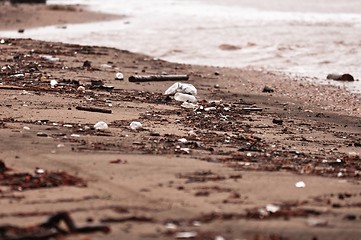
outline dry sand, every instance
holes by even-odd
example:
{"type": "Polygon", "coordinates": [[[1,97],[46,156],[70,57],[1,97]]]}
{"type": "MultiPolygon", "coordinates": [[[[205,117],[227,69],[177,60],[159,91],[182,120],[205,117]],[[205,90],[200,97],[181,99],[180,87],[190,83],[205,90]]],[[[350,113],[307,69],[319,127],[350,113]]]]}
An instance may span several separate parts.
{"type": "MultiPolygon", "coordinates": [[[[1,174],[2,178],[16,178],[15,173],[26,172],[33,174],[36,167],[50,171],[60,170],[84,180],[87,186],[66,186],[47,188],[26,189],[26,178],[17,183],[0,180],[1,224],[10,224],[25,227],[41,223],[49,216],[60,211],[67,211],[79,226],[101,222],[111,228],[110,234],[99,233],[70,235],[65,239],[174,239],[183,237],[179,233],[191,233],[188,239],[359,239],[361,218],[360,161],[360,96],[347,93],[338,88],[320,85],[259,71],[176,64],[116,49],[44,42],[25,39],[5,39],[0,46],[0,92],[2,101],[0,120],[0,157],[11,170],[1,174]],[[131,83],[126,80],[133,74],[189,74],[191,83],[198,89],[199,110],[183,109],[180,103],[161,94],[174,82],[131,83]],[[90,106],[113,110],[111,114],[76,110],[76,106],[90,106]],[[110,127],[102,132],[91,127],[99,121],[105,121],[110,127]],[[143,123],[144,130],[134,131],[128,127],[133,120],[143,123]],[[113,80],[117,71],[124,73],[125,81],[113,80]],[[267,85],[274,89],[274,93],[263,93],[262,88],[267,85]],[[92,84],[91,80],[102,80],[104,87],[92,84]],[[301,180],[305,183],[305,188],[298,188],[294,185],[301,180]],[[59,84],[51,89],[50,80],[56,80],[59,84]],[[83,67],[84,61],[91,61],[91,67],[83,67]],[[261,111],[247,111],[246,108],[260,108],[261,111]],[[77,90],[80,84],[85,87],[85,92],[77,90]],[[110,92],[104,86],[115,86],[110,92]],[[179,142],[182,137],[188,139],[186,143],[179,142]],[[53,61],[43,55],[52,55],[53,61]]],[[[44,179],[43,174],[38,172],[37,179],[44,179]]]]}

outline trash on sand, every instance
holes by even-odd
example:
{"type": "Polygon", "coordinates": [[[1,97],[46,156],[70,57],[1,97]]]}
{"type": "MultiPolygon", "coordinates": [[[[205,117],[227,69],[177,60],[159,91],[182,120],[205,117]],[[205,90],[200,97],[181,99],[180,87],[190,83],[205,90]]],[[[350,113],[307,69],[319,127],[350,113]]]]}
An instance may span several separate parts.
{"type": "Polygon", "coordinates": [[[134,121],[132,123],[131,121],[130,128],[133,130],[138,130],[142,129],[142,124],[140,122],[134,121]]]}
{"type": "Polygon", "coordinates": [[[115,80],[124,80],[124,75],[122,73],[118,72],[117,74],[116,72],[115,80]]]}
{"type": "Polygon", "coordinates": [[[297,182],[295,185],[297,188],[305,188],[306,186],[306,184],[302,181],[297,182]]]}
{"type": "Polygon", "coordinates": [[[280,206],[273,204],[267,204],[265,208],[268,212],[273,213],[274,213],[278,212],[281,208],[280,206]]]}
{"type": "Polygon", "coordinates": [[[180,152],[187,153],[185,154],[190,154],[190,148],[180,148],[180,150],[179,148],[180,152]]]}
{"type": "Polygon", "coordinates": [[[59,83],[55,80],[51,80],[50,83],[51,88],[53,88],[59,83]]]}
{"type": "Polygon", "coordinates": [[[71,134],[71,137],[76,137],[77,138],[81,136],[78,134],[71,134]]]}
{"type": "Polygon", "coordinates": [[[178,239],[187,239],[194,238],[198,235],[197,234],[196,232],[178,232],[175,237],[178,239]]]}
{"type": "Polygon", "coordinates": [[[24,125],[23,130],[29,131],[30,129],[30,127],[26,126],[25,127],[24,125]]]}
{"type": "Polygon", "coordinates": [[[94,125],[94,129],[99,130],[103,130],[108,129],[108,127],[107,123],[103,122],[104,121],[100,121],[98,122],[94,125]]]}
{"type": "Polygon", "coordinates": [[[78,92],[83,92],[84,94],[85,90],[85,87],[83,86],[79,86],[77,89],[78,92]]]}
{"type": "Polygon", "coordinates": [[[129,82],[141,82],[158,81],[175,81],[188,80],[190,76],[186,75],[133,75],[129,77],[129,82]]]}
{"type": "Polygon", "coordinates": [[[181,93],[177,93],[174,95],[174,99],[177,101],[184,102],[189,102],[193,103],[198,101],[197,100],[193,95],[181,93]]]}
{"type": "Polygon", "coordinates": [[[164,93],[164,95],[173,95],[179,92],[181,93],[190,94],[194,96],[198,95],[197,94],[197,89],[191,84],[187,84],[179,82],[175,83],[167,89],[164,93]]]}
{"type": "Polygon", "coordinates": [[[338,74],[332,73],[334,74],[329,74],[327,75],[327,79],[329,79],[339,81],[354,81],[354,77],[352,75],[348,74],[338,74]]]}
{"type": "Polygon", "coordinates": [[[310,218],[306,220],[307,224],[308,225],[314,227],[324,227],[328,225],[328,221],[324,219],[314,218],[310,218]]]}
{"type": "Polygon", "coordinates": [[[42,55],[39,57],[41,57],[46,60],[52,62],[56,62],[60,60],[59,58],[54,57],[50,55],[42,55]]]}
{"type": "Polygon", "coordinates": [[[184,138],[181,138],[177,140],[182,143],[187,143],[188,141],[188,140],[184,138]]]}
{"type": "Polygon", "coordinates": [[[112,112],[113,111],[109,109],[105,109],[96,107],[91,107],[77,106],[76,109],[79,110],[84,111],[97,112],[111,114],[112,112]]]}
{"type": "Polygon", "coordinates": [[[199,106],[196,104],[187,102],[183,102],[181,105],[182,108],[191,109],[195,109],[199,106]]]}
{"type": "Polygon", "coordinates": [[[178,228],[178,226],[176,224],[172,223],[166,223],[165,228],[169,230],[174,230],[178,228]]]}

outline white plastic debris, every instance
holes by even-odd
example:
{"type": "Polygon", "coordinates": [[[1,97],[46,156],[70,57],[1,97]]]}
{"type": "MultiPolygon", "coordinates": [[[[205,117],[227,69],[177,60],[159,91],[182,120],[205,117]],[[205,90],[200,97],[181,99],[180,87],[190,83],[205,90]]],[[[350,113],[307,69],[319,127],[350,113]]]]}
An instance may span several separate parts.
{"type": "Polygon", "coordinates": [[[295,185],[297,188],[305,188],[306,186],[306,184],[302,181],[297,182],[295,185]]]}
{"type": "Polygon", "coordinates": [[[195,97],[197,94],[197,90],[192,84],[188,84],[177,82],[176,82],[164,92],[164,95],[173,95],[177,93],[177,92],[194,95],[195,97]]]}
{"type": "Polygon", "coordinates": [[[78,92],[83,92],[84,94],[85,90],[85,87],[83,86],[79,86],[77,89],[78,92]]]}
{"type": "Polygon", "coordinates": [[[60,143],[60,144],[57,145],[57,148],[64,148],[65,146],[65,145],[60,143]]]}
{"type": "Polygon", "coordinates": [[[36,168],[35,171],[36,174],[44,174],[45,172],[45,170],[41,168],[36,168]]]}
{"type": "Polygon", "coordinates": [[[209,111],[213,111],[216,110],[216,107],[208,107],[203,110],[207,112],[209,111]]]}
{"type": "Polygon", "coordinates": [[[103,68],[112,68],[112,66],[108,64],[101,64],[100,67],[103,68]]]}
{"type": "Polygon", "coordinates": [[[194,238],[198,235],[197,234],[196,232],[178,232],[175,237],[178,239],[187,239],[194,238]]]}
{"type": "Polygon", "coordinates": [[[166,229],[170,230],[174,230],[178,228],[178,226],[176,224],[172,223],[168,223],[165,225],[166,229]]]}
{"type": "Polygon", "coordinates": [[[50,55],[42,55],[39,57],[41,57],[46,60],[52,62],[56,62],[60,60],[60,58],[57,58],[50,55]]]}
{"type": "Polygon", "coordinates": [[[26,126],[25,127],[24,125],[23,130],[29,131],[30,129],[30,127],[26,126]]]}
{"type": "Polygon", "coordinates": [[[315,218],[308,218],[310,219],[306,219],[308,220],[306,221],[309,226],[316,227],[324,227],[328,225],[328,221],[323,219],[315,218]]]}
{"type": "Polygon", "coordinates": [[[181,107],[188,109],[195,109],[199,106],[196,104],[187,102],[183,102],[181,105],[181,107]]]}
{"type": "Polygon", "coordinates": [[[55,80],[51,80],[50,83],[51,88],[53,88],[59,83],[55,80]]]}
{"type": "Polygon", "coordinates": [[[70,128],[72,128],[74,126],[70,124],[64,124],[63,127],[70,128]]]}
{"type": "Polygon", "coordinates": [[[103,130],[108,129],[108,127],[107,123],[103,122],[104,121],[100,121],[98,122],[94,125],[94,128],[97,130],[103,130]]]}
{"type": "Polygon", "coordinates": [[[196,131],[190,130],[188,133],[189,136],[196,136],[198,135],[194,132],[196,131]]]}
{"type": "Polygon", "coordinates": [[[189,102],[193,103],[198,101],[197,100],[193,95],[181,93],[177,93],[174,95],[174,99],[177,101],[184,102],[189,102]]]}
{"type": "Polygon", "coordinates": [[[80,137],[80,135],[78,134],[71,134],[71,137],[80,137]]]}
{"type": "Polygon", "coordinates": [[[188,141],[188,140],[184,138],[181,138],[177,140],[182,143],[187,143],[188,141]]]}
{"type": "Polygon", "coordinates": [[[280,206],[273,204],[267,204],[265,208],[268,212],[273,213],[275,213],[279,211],[280,210],[280,206]]]}
{"type": "Polygon", "coordinates": [[[137,130],[142,129],[142,124],[140,122],[134,121],[132,123],[131,121],[130,128],[133,130],[137,130]]]}
{"type": "Polygon", "coordinates": [[[190,154],[190,148],[180,148],[180,151],[186,153],[186,154],[190,154]]]}
{"type": "Polygon", "coordinates": [[[115,80],[124,80],[124,75],[122,73],[118,72],[117,74],[116,72],[115,80]]]}
{"type": "Polygon", "coordinates": [[[5,44],[5,40],[3,39],[1,39],[0,42],[0,44],[5,44]]]}
{"type": "Polygon", "coordinates": [[[11,75],[11,77],[17,78],[21,78],[25,76],[24,74],[13,74],[15,75],[11,75]]]}

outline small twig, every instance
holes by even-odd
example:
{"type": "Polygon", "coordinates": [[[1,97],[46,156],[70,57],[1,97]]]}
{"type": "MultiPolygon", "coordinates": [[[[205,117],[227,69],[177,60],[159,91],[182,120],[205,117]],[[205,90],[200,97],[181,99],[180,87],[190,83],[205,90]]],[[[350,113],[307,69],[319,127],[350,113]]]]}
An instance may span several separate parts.
{"type": "Polygon", "coordinates": [[[91,107],[77,106],[76,109],[79,110],[84,111],[97,112],[111,114],[112,112],[112,110],[108,109],[99,108],[95,107],[91,107]]]}
{"type": "Polygon", "coordinates": [[[129,77],[129,82],[141,82],[158,81],[175,81],[188,80],[190,76],[186,75],[133,75],[129,77]]]}

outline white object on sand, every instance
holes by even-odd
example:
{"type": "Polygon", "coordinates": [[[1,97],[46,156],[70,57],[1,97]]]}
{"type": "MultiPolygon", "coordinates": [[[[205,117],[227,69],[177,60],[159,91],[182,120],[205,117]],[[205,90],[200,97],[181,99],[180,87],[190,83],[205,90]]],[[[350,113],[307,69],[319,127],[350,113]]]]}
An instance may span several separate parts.
{"type": "Polygon", "coordinates": [[[179,92],[181,93],[190,94],[194,96],[198,95],[197,94],[197,90],[192,84],[188,84],[179,82],[177,82],[170,86],[164,93],[164,95],[173,95],[179,92]]]}

